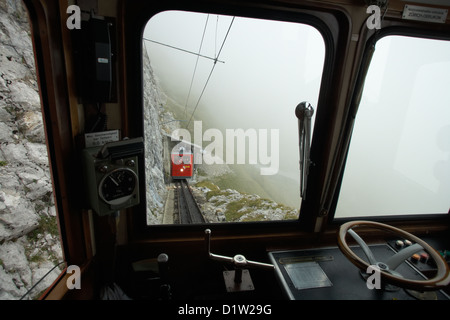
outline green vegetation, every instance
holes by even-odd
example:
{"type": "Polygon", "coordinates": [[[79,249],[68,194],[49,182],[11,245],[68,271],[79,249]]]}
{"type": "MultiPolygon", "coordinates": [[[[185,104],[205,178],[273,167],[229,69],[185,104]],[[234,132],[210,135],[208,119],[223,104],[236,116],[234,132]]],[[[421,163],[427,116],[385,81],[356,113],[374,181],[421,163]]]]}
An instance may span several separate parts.
{"type": "MultiPolygon", "coordinates": [[[[196,187],[204,188],[208,188],[210,191],[207,192],[206,197],[208,201],[213,197],[215,196],[219,196],[221,195],[226,196],[230,195],[230,192],[225,190],[221,190],[218,186],[211,182],[206,180],[199,182],[196,185],[196,187]]],[[[216,205],[218,205],[217,202],[216,205]]]]}
{"type": "Polygon", "coordinates": [[[37,255],[33,255],[28,257],[28,261],[32,263],[38,263],[44,261],[45,259],[42,255],[36,254],[37,255]]]}
{"type": "MultiPolygon", "coordinates": [[[[268,200],[262,199],[261,198],[251,199],[244,197],[242,199],[228,203],[225,214],[227,221],[237,221],[243,216],[256,210],[261,209],[265,210],[270,209],[268,206],[268,200]]],[[[263,215],[257,215],[262,217],[260,219],[256,219],[256,216],[251,218],[246,218],[252,221],[258,221],[265,220],[263,215]]]]}
{"type": "Polygon", "coordinates": [[[199,182],[196,185],[196,187],[205,188],[207,188],[213,191],[218,191],[221,189],[218,186],[211,182],[206,180],[199,182]]]}
{"type": "Polygon", "coordinates": [[[38,227],[29,233],[27,235],[28,239],[32,241],[37,241],[38,239],[38,235],[41,234],[48,233],[52,235],[53,236],[57,236],[59,235],[59,231],[57,223],[56,217],[48,216],[43,215],[45,216],[41,216],[38,227]]]}
{"type": "Polygon", "coordinates": [[[196,187],[208,188],[210,190],[206,194],[206,199],[216,207],[221,207],[224,211],[226,221],[230,222],[241,221],[245,222],[256,221],[262,221],[271,220],[270,213],[276,211],[278,215],[282,215],[282,219],[286,220],[297,219],[298,217],[298,210],[275,202],[271,200],[244,193],[237,193],[233,190],[222,190],[215,183],[205,180],[196,184],[196,187]],[[221,198],[214,199],[215,196],[222,196],[227,197],[227,199],[221,198]]]}
{"type": "Polygon", "coordinates": [[[265,216],[261,214],[258,214],[254,216],[249,216],[244,218],[243,220],[242,218],[242,222],[255,222],[262,221],[266,220],[266,218],[265,216]]]}
{"type": "Polygon", "coordinates": [[[200,168],[197,170],[197,175],[201,177],[206,177],[208,176],[206,172],[200,168]]]}
{"type": "Polygon", "coordinates": [[[286,214],[284,218],[284,220],[294,220],[299,218],[299,211],[297,210],[292,210],[292,211],[286,214]]]}
{"type": "Polygon", "coordinates": [[[39,263],[47,260],[51,260],[55,264],[59,262],[58,259],[53,252],[51,246],[44,237],[44,235],[50,235],[53,237],[58,237],[59,231],[56,217],[48,216],[44,215],[40,218],[38,227],[26,235],[29,241],[25,248],[25,253],[27,260],[31,263],[39,263]]]}

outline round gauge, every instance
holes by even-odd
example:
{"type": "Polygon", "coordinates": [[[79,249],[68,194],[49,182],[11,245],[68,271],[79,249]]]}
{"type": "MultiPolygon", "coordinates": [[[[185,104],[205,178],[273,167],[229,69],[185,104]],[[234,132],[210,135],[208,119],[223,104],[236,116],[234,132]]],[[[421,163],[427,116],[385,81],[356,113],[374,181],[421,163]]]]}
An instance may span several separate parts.
{"type": "Polygon", "coordinates": [[[99,194],[102,200],[109,204],[115,205],[119,205],[125,203],[133,194],[136,188],[137,182],[137,177],[134,171],[128,168],[120,168],[112,171],[105,175],[100,182],[99,187],[99,194]]]}

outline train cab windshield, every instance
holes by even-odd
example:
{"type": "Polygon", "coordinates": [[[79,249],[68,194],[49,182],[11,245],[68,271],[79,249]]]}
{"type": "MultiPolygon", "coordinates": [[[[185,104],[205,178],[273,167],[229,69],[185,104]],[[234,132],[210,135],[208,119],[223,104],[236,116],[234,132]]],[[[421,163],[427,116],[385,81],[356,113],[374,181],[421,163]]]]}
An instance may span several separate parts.
{"type": "MultiPolygon", "coordinates": [[[[298,123],[294,112],[301,99],[309,101],[316,108],[323,74],[326,48],[322,34],[313,26],[304,23],[180,11],[165,11],[153,16],[146,25],[143,35],[144,74],[150,74],[154,79],[154,92],[157,97],[156,108],[161,111],[160,124],[167,143],[168,152],[180,148],[179,143],[189,143],[194,155],[194,172],[189,178],[192,186],[204,202],[202,206],[209,216],[208,222],[235,222],[288,220],[297,218],[301,202],[300,191],[298,123]]],[[[147,213],[155,223],[167,213],[150,206],[147,213]]],[[[145,122],[145,130],[151,131],[151,123],[145,122]]],[[[314,126],[315,114],[312,114],[311,132],[314,126]]],[[[149,103],[146,108],[156,107],[149,103]]],[[[172,172],[172,177],[180,175],[172,172]]]]}

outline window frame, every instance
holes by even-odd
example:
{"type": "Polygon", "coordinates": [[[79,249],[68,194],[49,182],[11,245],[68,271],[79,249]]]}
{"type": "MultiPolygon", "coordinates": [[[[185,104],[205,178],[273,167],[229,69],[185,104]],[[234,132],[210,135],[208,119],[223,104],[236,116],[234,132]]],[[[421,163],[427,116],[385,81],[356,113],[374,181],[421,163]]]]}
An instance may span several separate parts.
{"type": "MultiPolygon", "coordinates": [[[[265,232],[284,232],[288,230],[297,230],[312,231],[317,217],[315,213],[320,205],[320,194],[325,188],[325,176],[324,171],[332,156],[330,151],[325,148],[332,139],[332,135],[330,122],[334,121],[340,87],[332,84],[342,81],[342,66],[345,59],[349,41],[350,18],[342,9],[307,8],[303,6],[295,8],[285,8],[281,6],[271,7],[245,4],[221,7],[212,4],[199,10],[195,5],[181,5],[173,6],[161,4],[153,5],[147,4],[148,9],[140,7],[139,12],[133,12],[138,8],[128,4],[123,10],[127,11],[126,15],[122,15],[123,19],[133,16],[133,26],[129,23],[124,23],[125,56],[140,53],[139,59],[127,59],[126,81],[128,81],[125,105],[135,105],[124,116],[124,120],[142,118],[143,105],[142,98],[138,100],[131,97],[142,97],[142,39],[145,26],[151,17],[160,12],[170,10],[176,10],[213,13],[211,14],[238,15],[243,17],[296,22],[311,25],[321,33],[325,44],[325,56],[324,65],[318,100],[316,119],[311,146],[311,158],[316,165],[310,170],[308,187],[311,195],[307,201],[302,201],[299,220],[213,224],[207,224],[217,230],[225,230],[248,234],[265,232]],[[132,88],[130,78],[134,71],[141,73],[140,82],[136,86],[136,79],[132,88]]],[[[130,210],[129,219],[129,237],[137,239],[157,238],[163,234],[173,236],[191,234],[200,234],[205,227],[204,225],[158,225],[148,226],[146,222],[146,208],[145,186],[141,180],[141,204],[130,210]]],[[[124,127],[124,132],[130,136],[143,136],[143,123],[139,126],[132,126],[127,122],[124,127]]]]}
{"type": "Polygon", "coordinates": [[[436,40],[443,40],[450,41],[450,33],[444,29],[441,32],[434,29],[418,29],[412,26],[393,25],[378,31],[369,37],[365,44],[361,66],[365,66],[359,70],[355,87],[350,104],[350,117],[353,119],[350,128],[349,137],[347,145],[342,169],[339,174],[339,178],[337,187],[333,197],[329,218],[332,224],[341,224],[349,221],[362,219],[370,221],[383,222],[405,222],[409,221],[413,222],[422,221],[437,222],[438,224],[447,223],[450,217],[450,212],[441,214],[429,213],[431,214],[408,214],[355,217],[351,217],[335,218],[336,209],[338,203],[349,152],[353,131],[354,122],[358,111],[362,93],[364,89],[365,79],[370,66],[374,51],[373,49],[378,41],[388,36],[402,36],[436,40]]]}
{"type": "MultiPolygon", "coordinates": [[[[279,128],[280,139],[279,142],[285,144],[283,145],[287,147],[291,153],[295,153],[298,156],[298,146],[297,123],[297,119],[294,114],[295,105],[301,101],[302,97],[299,93],[299,88],[302,88],[302,86],[298,84],[293,87],[291,82],[289,93],[294,96],[294,104],[290,103],[286,104],[285,103],[281,104],[277,104],[281,107],[276,107],[275,104],[272,105],[270,110],[277,113],[277,109],[283,107],[284,116],[282,122],[290,120],[290,131],[295,130],[294,134],[290,134],[289,137],[293,138],[294,141],[290,141],[290,143],[286,143],[283,139],[283,133],[285,138],[287,136],[283,130],[282,125],[279,124],[273,127],[271,127],[270,122],[266,128],[279,128]]],[[[323,35],[319,31],[317,28],[310,24],[306,24],[301,22],[285,22],[285,20],[279,20],[259,19],[236,16],[235,24],[238,23],[248,23],[253,29],[256,25],[260,25],[264,27],[264,30],[268,30],[267,25],[274,25],[274,23],[281,23],[274,26],[281,26],[281,24],[285,24],[289,23],[289,24],[294,26],[294,28],[301,28],[301,30],[307,29],[310,33],[314,35],[314,46],[310,45],[306,50],[313,52],[317,57],[317,51],[322,50],[325,52],[325,46],[323,35]],[[320,34],[320,38],[323,42],[317,44],[316,41],[320,42],[318,34],[320,34]],[[320,48],[316,51],[316,47],[320,48]],[[260,24],[261,22],[262,20],[262,24],[260,24]]],[[[325,53],[322,55],[324,56],[320,55],[320,59],[321,65],[314,68],[314,79],[316,76],[320,78],[318,85],[314,85],[314,95],[310,97],[308,101],[314,101],[313,107],[316,108],[317,103],[316,102],[318,99],[320,86],[320,82],[323,74],[325,70],[324,65],[325,57],[325,53]]],[[[152,19],[156,17],[157,18],[159,14],[163,14],[162,15],[170,18],[172,13],[176,14],[179,18],[179,14],[184,15],[190,16],[191,12],[185,11],[163,11],[150,19],[146,27],[146,31],[149,32],[153,30],[149,26],[152,22],[152,19]]],[[[305,63],[306,60],[302,58],[300,60],[298,57],[299,54],[301,54],[301,50],[305,50],[303,41],[298,39],[295,40],[297,45],[301,45],[302,47],[301,49],[297,49],[295,53],[291,57],[290,61],[293,62],[288,64],[290,65],[295,64],[295,62],[301,63],[305,63]]],[[[244,128],[243,130],[253,130],[251,124],[247,122],[245,123],[240,123],[241,127],[239,125],[235,126],[229,123],[230,127],[226,127],[227,132],[229,130],[241,130],[240,128],[244,128]],[[250,125],[248,128],[247,125],[250,125]]],[[[150,39],[153,37],[148,34],[144,40],[150,41],[148,42],[144,41],[144,48],[148,50],[148,53],[144,53],[144,56],[148,54],[151,61],[153,56],[152,52],[153,46],[148,47],[147,44],[154,41],[150,39]]],[[[301,199],[300,197],[291,196],[289,199],[293,199],[297,204],[287,204],[282,201],[278,203],[285,206],[294,208],[300,203],[301,199]]],[[[294,171],[293,175],[300,174],[298,166],[298,158],[295,165],[292,162],[289,168],[294,171]]],[[[286,158],[282,155],[283,151],[280,145],[280,151],[279,168],[282,168],[284,159],[288,159],[291,161],[292,157],[286,158]]],[[[272,98],[277,96],[276,92],[274,93],[268,93],[267,91],[263,92],[263,91],[259,90],[260,96],[271,95],[272,98]]],[[[225,129],[221,127],[217,127],[223,129],[219,129],[223,135],[224,142],[228,142],[225,140],[228,139],[228,132],[227,134],[227,138],[225,138],[225,129]]],[[[289,193],[290,192],[298,193],[299,185],[296,187],[289,188],[289,193]]],[[[255,37],[264,37],[264,32],[263,34],[260,30],[255,32],[255,37]]],[[[296,73],[297,77],[302,76],[302,70],[300,66],[296,73]]],[[[164,224],[161,222],[154,222],[149,224],[149,226],[155,226],[164,224]]],[[[252,105],[252,107],[248,108],[247,111],[255,111],[257,107],[252,105]]],[[[205,19],[207,14],[205,13],[199,13],[203,15],[198,17],[200,19],[205,19]]],[[[277,219],[268,219],[273,222],[279,222],[284,220],[282,219],[277,219]]],[[[241,222],[232,222],[228,221],[226,222],[221,222],[216,224],[233,223],[243,223],[241,222]]],[[[161,43],[166,41],[156,38],[158,44],[161,45],[161,43]]],[[[166,83],[166,87],[170,92],[171,83],[166,83]]],[[[203,149],[208,145],[208,141],[203,141],[203,149]]],[[[260,220],[255,220],[256,223],[261,222],[266,222],[266,218],[260,220]]],[[[221,19],[223,18],[227,18],[231,19],[231,16],[220,15],[221,19]]],[[[163,64],[161,68],[161,62],[164,60],[159,60],[159,64],[163,73],[164,66],[163,64]]],[[[225,163],[226,151],[224,149],[223,159],[225,163]]],[[[279,57],[283,60],[283,53],[279,53],[279,57]]],[[[241,54],[236,54],[235,58],[241,58],[241,54]]],[[[248,149],[249,146],[246,138],[245,145],[248,149]]],[[[195,135],[191,130],[191,140],[195,135]]],[[[278,201],[275,199],[267,198],[275,202],[278,201]]],[[[157,37],[158,35],[153,31],[152,34],[157,37]]],[[[231,165],[236,165],[236,161],[232,162],[231,165]]],[[[183,117],[180,118],[180,114],[175,118],[180,119],[183,117]]],[[[256,128],[264,128],[260,126],[256,125],[256,128]]],[[[185,127],[178,127],[184,131],[185,127]]],[[[291,219],[288,221],[297,220],[297,218],[291,219]]],[[[237,47],[233,47],[233,50],[239,49],[237,47]]],[[[191,121],[191,127],[193,122],[200,122],[198,121],[191,121]]],[[[216,69],[218,71],[215,73],[224,72],[216,69]]],[[[212,89],[217,89],[213,84],[212,89]]],[[[285,85],[289,85],[289,83],[285,81],[285,85]]],[[[312,121],[313,121],[312,125],[314,126],[314,116],[312,121]]],[[[297,216],[299,212],[297,208],[296,210],[297,216]]],[[[190,52],[195,51],[192,47],[190,52]]],[[[250,75],[253,73],[246,73],[246,75],[250,75]]],[[[266,63],[270,63],[270,61],[265,61],[266,63]]],[[[234,30],[238,33],[241,31],[234,30]]],[[[158,27],[154,23],[153,26],[158,27]]],[[[177,69],[183,68],[183,66],[179,66],[181,67],[177,69]]],[[[273,138],[269,137],[273,142],[273,138]]],[[[240,141],[236,144],[240,145],[240,141]]],[[[273,157],[273,153],[269,155],[273,157]]],[[[282,190],[288,190],[288,188],[286,188],[282,190]]],[[[215,118],[216,121],[220,118],[215,118]]],[[[185,120],[177,120],[180,121],[187,121],[185,120]]],[[[189,118],[190,112],[188,115],[188,120],[189,118]]],[[[227,157],[227,164],[229,159],[227,157]]],[[[278,175],[276,172],[274,176],[278,175]]],[[[202,162],[205,163],[206,159],[202,162]]],[[[178,20],[183,23],[182,20],[178,20]]],[[[232,42],[232,39],[228,40],[232,42]]],[[[269,129],[270,132],[273,129],[269,129]]],[[[207,54],[205,53],[202,52],[202,54],[207,54]]],[[[154,67],[157,68],[156,64],[154,67]]],[[[247,138],[249,139],[253,139],[254,138],[247,138]]],[[[227,65],[225,63],[225,68],[227,65]]],[[[172,147],[169,147],[169,151],[170,149],[172,147]]],[[[246,158],[249,156],[247,154],[246,158]]],[[[276,62],[273,63],[276,65],[276,62]]],[[[192,130],[192,127],[189,128],[192,130]]],[[[253,144],[251,142],[250,142],[248,143],[253,144]]],[[[192,182],[195,184],[195,181],[192,182]]],[[[240,84],[239,79],[238,82],[240,84]]],[[[269,96],[266,98],[270,98],[269,96]]],[[[237,103],[240,101],[236,101],[237,103]]],[[[210,181],[214,183],[214,181],[210,181]]],[[[221,187],[220,185],[219,183],[219,187],[221,187]]],[[[245,193],[249,191],[245,191],[245,193]]],[[[263,197],[265,196],[259,195],[263,197]]],[[[165,223],[169,225],[171,224],[165,223]]],[[[231,102],[227,103],[230,104],[231,102]]],[[[151,141],[148,142],[151,143],[151,141]]],[[[295,154],[294,155],[295,160],[295,154]]],[[[270,48],[269,51],[270,53],[270,48]]],[[[195,112],[196,108],[194,111],[195,112]]],[[[193,111],[188,111],[191,112],[193,111]]],[[[253,122],[252,123],[254,126],[253,122]]],[[[252,141],[254,140],[249,140],[252,141]]],[[[208,176],[207,179],[208,181],[208,176]]]]}

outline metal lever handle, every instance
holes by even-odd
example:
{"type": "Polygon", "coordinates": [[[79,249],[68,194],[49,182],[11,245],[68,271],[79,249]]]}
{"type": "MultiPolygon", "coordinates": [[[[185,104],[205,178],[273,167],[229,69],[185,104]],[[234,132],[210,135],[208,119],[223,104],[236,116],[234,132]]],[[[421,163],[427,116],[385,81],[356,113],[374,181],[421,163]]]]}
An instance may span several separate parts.
{"type": "Polygon", "coordinates": [[[169,283],[168,276],[168,262],[169,258],[167,254],[163,253],[161,253],[158,257],[157,259],[161,282],[160,289],[160,294],[162,299],[165,300],[170,300],[171,298],[171,287],[169,283]]]}
{"type": "Polygon", "coordinates": [[[169,258],[167,254],[163,253],[161,253],[158,257],[157,259],[158,267],[161,279],[164,283],[168,282],[168,262],[169,258]]]}
{"type": "Polygon", "coordinates": [[[274,265],[270,264],[253,261],[247,260],[244,255],[238,254],[233,257],[229,257],[215,254],[211,253],[210,246],[211,230],[206,228],[205,233],[205,239],[207,250],[207,254],[209,258],[213,260],[225,262],[233,264],[236,268],[250,267],[254,267],[270,269],[274,269],[274,265]]]}

